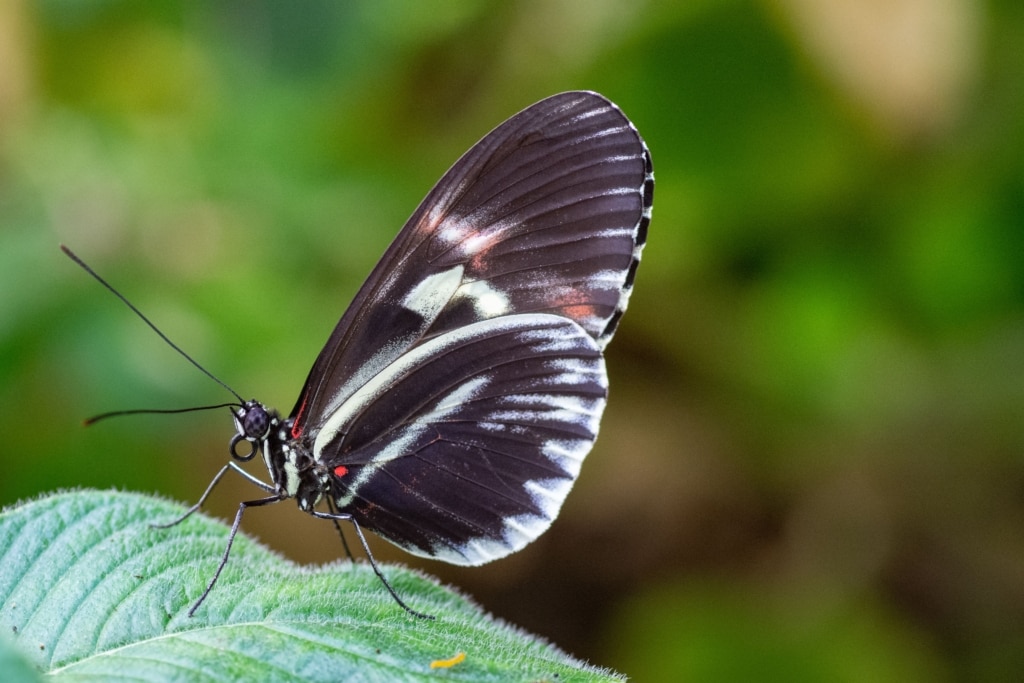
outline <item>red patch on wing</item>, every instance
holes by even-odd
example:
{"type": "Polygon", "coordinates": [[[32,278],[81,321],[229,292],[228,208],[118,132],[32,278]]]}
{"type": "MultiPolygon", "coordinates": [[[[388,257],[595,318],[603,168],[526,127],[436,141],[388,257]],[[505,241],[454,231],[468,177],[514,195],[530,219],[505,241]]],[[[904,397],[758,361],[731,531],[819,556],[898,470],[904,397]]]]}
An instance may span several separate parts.
{"type": "Polygon", "coordinates": [[[342,465],[338,465],[334,470],[334,475],[339,478],[342,478],[347,475],[349,471],[348,468],[342,465]]]}
{"type": "Polygon", "coordinates": [[[589,318],[598,316],[598,311],[596,306],[589,304],[563,304],[557,307],[561,309],[563,315],[574,320],[584,320],[589,318]]]}

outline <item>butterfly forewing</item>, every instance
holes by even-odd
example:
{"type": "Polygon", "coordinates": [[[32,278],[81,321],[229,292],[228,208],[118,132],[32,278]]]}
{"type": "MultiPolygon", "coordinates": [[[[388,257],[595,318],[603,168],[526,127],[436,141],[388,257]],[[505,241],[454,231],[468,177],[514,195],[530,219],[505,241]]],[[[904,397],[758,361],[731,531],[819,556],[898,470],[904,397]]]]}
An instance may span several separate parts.
{"type": "Polygon", "coordinates": [[[488,134],[453,165],[412,215],[359,292],[314,365],[294,410],[296,435],[317,430],[345,400],[391,362],[424,339],[481,320],[519,313],[545,312],[564,316],[580,324],[602,346],[608,341],[626,302],[649,222],[652,185],[649,155],[634,127],[615,105],[596,93],[572,92],[550,97],[522,111],[488,134]]]}
{"type": "Polygon", "coordinates": [[[558,513],[597,434],[608,388],[602,353],[627,303],[650,217],[653,184],[650,157],[636,130],[616,106],[595,93],[571,92],[548,98],[522,111],[487,135],[452,166],[409,219],[342,317],[312,369],[292,415],[293,452],[308,452],[329,474],[329,493],[338,510],[411,552],[460,564],[478,564],[515,552],[542,533],[558,513]]]}

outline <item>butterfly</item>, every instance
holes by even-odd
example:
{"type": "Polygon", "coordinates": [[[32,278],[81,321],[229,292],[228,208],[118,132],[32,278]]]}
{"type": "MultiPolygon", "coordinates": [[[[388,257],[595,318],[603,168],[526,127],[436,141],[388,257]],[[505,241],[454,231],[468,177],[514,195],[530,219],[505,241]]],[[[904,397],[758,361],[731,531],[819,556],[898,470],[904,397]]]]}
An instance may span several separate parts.
{"type": "Polygon", "coordinates": [[[338,322],[314,364],[288,418],[255,399],[232,404],[236,431],[229,448],[232,459],[221,469],[197,503],[171,526],[198,509],[224,474],[233,469],[269,494],[240,504],[220,567],[189,615],[207,598],[227,560],[245,509],[295,498],[299,508],[317,517],[351,523],[377,575],[403,609],[422,617],[402,601],[373,561],[361,529],[367,529],[415,555],[462,565],[478,565],[513,554],[541,535],[556,518],[596,438],[609,387],[603,353],[626,309],[650,223],[653,194],[652,158],[638,131],[616,105],[597,93],[578,91],[551,96],[516,114],[481,139],[448,170],[404,225],[338,322]],[[272,483],[264,482],[237,465],[261,454],[272,483]]]}

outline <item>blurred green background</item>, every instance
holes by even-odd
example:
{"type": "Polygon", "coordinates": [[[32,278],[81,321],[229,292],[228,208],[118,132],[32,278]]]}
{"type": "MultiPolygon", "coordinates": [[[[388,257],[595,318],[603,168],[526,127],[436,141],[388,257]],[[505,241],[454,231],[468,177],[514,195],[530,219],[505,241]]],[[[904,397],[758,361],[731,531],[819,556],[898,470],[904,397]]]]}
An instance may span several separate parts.
{"type": "MultiPolygon", "coordinates": [[[[0,4],[0,504],[78,485],[152,491],[191,503],[225,460],[232,428],[225,413],[126,418],[82,430],[81,418],[113,408],[194,406],[229,399],[57,251],[64,241],[116,285],[176,341],[238,391],[289,411],[312,361],[362,279],[433,182],[472,142],[519,109],[557,91],[587,87],[613,98],[636,124],[652,150],[658,183],[650,238],[629,313],[607,355],[613,388],[600,439],[556,525],[527,550],[491,566],[463,570],[414,559],[380,542],[378,558],[412,563],[464,589],[494,613],[638,680],[936,681],[1017,679],[1024,667],[1024,6],[1015,0],[824,0],[629,2],[613,0],[410,2],[13,0],[0,4]]],[[[334,531],[285,504],[248,513],[243,528],[297,561],[326,562],[342,556],[334,531]]],[[[213,495],[208,511],[225,518],[256,491],[233,480],[213,495]]]]}

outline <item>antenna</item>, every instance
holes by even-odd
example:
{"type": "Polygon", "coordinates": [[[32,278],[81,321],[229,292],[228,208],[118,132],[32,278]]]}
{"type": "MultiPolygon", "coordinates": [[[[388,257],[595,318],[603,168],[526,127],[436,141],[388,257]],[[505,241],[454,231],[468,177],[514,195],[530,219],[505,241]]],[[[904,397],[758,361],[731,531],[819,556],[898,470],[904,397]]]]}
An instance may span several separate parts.
{"type": "Polygon", "coordinates": [[[175,414],[218,409],[226,407],[234,408],[240,405],[236,403],[222,403],[222,404],[176,409],[136,409],[112,411],[93,416],[84,420],[83,425],[88,426],[108,418],[127,415],[146,414],[175,414]]]}
{"type": "MultiPolygon", "coordinates": [[[[244,399],[228,385],[207,370],[171,340],[133,304],[122,294],[105,280],[65,245],[61,244],[60,249],[71,259],[124,303],[162,339],[171,347],[194,366],[229,392],[238,399],[239,403],[244,403],[244,399]]],[[[129,414],[143,412],[186,412],[193,409],[160,411],[152,410],[121,411],[103,414],[90,419],[85,423],[90,424],[98,420],[118,414],[129,414]]],[[[225,404],[209,408],[221,407],[234,404],[225,404]]]]}

